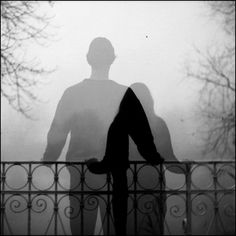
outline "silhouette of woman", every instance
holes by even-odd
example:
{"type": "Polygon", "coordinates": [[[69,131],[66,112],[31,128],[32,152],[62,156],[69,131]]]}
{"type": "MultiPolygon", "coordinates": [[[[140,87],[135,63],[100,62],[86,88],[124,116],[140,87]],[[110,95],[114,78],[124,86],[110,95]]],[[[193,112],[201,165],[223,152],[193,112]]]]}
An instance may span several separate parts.
{"type": "Polygon", "coordinates": [[[113,179],[113,194],[112,203],[116,235],[126,235],[127,215],[127,203],[128,195],[127,176],[126,172],[129,167],[129,136],[132,138],[140,154],[151,164],[156,165],[161,164],[163,160],[157,151],[154,143],[152,133],[146,116],[141,104],[135,95],[132,89],[128,88],[120,104],[119,110],[108,131],[106,149],[105,155],[102,161],[98,162],[94,159],[87,162],[89,170],[94,173],[100,174],[103,173],[111,172],[113,179]]]}
{"type": "MultiPolygon", "coordinates": [[[[178,161],[174,153],[171,141],[171,137],[167,126],[164,120],[160,117],[155,114],[154,107],[154,102],[150,91],[146,85],[142,83],[135,83],[130,86],[141,103],[143,107],[149,122],[154,139],[157,150],[166,162],[171,161],[178,161]]],[[[158,195],[153,205],[157,208],[155,212],[159,215],[154,215],[153,224],[155,227],[155,232],[159,234],[163,234],[164,227],[164,223],[166,211],[166,195],[162,193],[162,196],[158,195]]],[[[130,160],[143,160],[139,153],[134,143],[130,138],[130,160]]],[[[143,176],[145,176],[146,180],[149,184],[154,186],[157,181],[159,181],[159,177],[155,174],[148,173],[148,170],[143,170],[143,176]]],[[[184,166],[179,167],[178,165],[168,165],[168,170],[175,173],[179,174],[183,174],[185,170],[184,166]]],[[[163,189],[165,189],[165,175],[163,175],[163,185],[163,189]]],[[[144,228],[145,230],[145,225],[141,227],[141,220],[139,223],[140,228],[144,228]]],[[[152,216],[150,214],[149,218],[150,220],[152,216]]],[[[139,204],[144,205],[144,202],[139,204]]],[[[145,201],[145,199],[142,200],[145,201]]]]}

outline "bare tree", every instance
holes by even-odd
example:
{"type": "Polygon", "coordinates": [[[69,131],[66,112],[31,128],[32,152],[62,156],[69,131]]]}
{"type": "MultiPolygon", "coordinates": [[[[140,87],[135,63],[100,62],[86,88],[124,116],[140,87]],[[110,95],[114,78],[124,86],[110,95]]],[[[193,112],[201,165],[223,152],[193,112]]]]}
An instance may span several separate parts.
{"type": "Polygon", "coordinates": [[[205,141],[205,151],[210,152],[214,151],[223,157],[235,151],[235,1],[211,1],[207,3],[215,17],[219,17],[226,35],[225,39],[225,44],[215,50],[211,47],[204,53],[196,49],[199,61],[193,66],[187,67],[187,76],[191,78],[197,79],[202,82],[202,87],[200,91],[200,98],[199,113],[205,122],[203,129],[206,135],[204,135],[205,141]]]}
{"type": "Polygon", "coordinates": [[[223,27],[225,31],[226,32],[231,35],[234,35],[235,33],[235,1],[208,1],[207,3],[211,9],[212,15],[217,17],[218,15],[220,19],[223,27]]]}
{"type": "Polygon", "coordinates": [[[1,1],[1,96],[5,98],[13,108],[20,112],[27,117],[30,117],[28,112],[32,102],[38,99],[33,90],[40,81],[38,76],[50,72],[43,68],[37,63],[33,61],[28,61],[25,56],[25,49],[31,39],[37,43],[42,43],[49,38],[49,34],[45,30],[49,24],[50,18],[45,15],[39,14],[38,9],[42,2],[38,1],[1,1]]]}

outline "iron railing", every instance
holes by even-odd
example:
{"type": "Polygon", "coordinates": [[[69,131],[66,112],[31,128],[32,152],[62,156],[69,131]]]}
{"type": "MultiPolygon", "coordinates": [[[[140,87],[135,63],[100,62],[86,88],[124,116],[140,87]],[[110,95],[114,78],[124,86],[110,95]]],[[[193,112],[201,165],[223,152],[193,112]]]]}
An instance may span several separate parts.
{"type": "MultiPolygon", "coordinates": [[[[110,175],[92,175],[83,162],[52,162],[47,165],[40,162],[19,161],[21,162],[1,161],[1,235],[8,235],[21,234],[25,235],[42,234],[67,235],[76,232],[77,235],[97,234],[114,235],[113,217],[111,204],[112,194],[112,179],[110,175]]],[[[230,234],[235,235],[235,211],[234,207],[235,195],[235,162],[231,161],[197,162],[168,162],[163,165],[151,166],[144,162],[133,160],[127,173],[129,187],[127,233],[131,235],[186,234],[230,234]]]]}

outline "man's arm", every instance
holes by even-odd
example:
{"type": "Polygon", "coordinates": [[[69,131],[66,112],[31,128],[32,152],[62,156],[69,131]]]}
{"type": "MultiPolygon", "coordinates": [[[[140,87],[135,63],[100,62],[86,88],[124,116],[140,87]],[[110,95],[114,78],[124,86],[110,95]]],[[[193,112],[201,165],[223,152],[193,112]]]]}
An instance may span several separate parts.
{"type": "Polygon", "coordinates": [[[58,104],[55,115],[48,133],[47,138],[47,145],[42,161],[55,161],[58,159],[65,144],[67,136],[70,130],[71,110],[71,105],[72,107],[71,101],[70,101],[68,92],[66,91],[63,95],[61,99],[58,104]]]}

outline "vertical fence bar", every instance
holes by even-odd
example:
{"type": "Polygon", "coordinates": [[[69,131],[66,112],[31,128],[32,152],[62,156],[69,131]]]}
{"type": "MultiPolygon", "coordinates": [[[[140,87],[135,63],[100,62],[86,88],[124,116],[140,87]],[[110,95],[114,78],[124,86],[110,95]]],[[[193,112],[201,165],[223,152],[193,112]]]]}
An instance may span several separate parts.
{"type": "Polygon", "coordinates": [[[4,204],[5,198],[5,178],[6,180],[5,171],[5,163],[1,163],[2,167],[1,178],[1,235],[4,235],[4,225],[5,209],[5,202],[4,204]]]}
{"type": "Polygon", "coordinates": [[[107,187],[108,185],[107,189],[108,193],[107,194],[107,210],[106,208],[107,214],[107,233],[105,234],[109,235],[110,233],[110,221],[111,211],[110,202],[111,204],[110,199],[110,193],[111,187],[110,185],[111,181],[111,177],[109,172],[107,175],[107,187]]]}
{"type": "Polygon", "coordinates": [[[160,164],[160,173],[159,177],[160,185],[160,203],[157,205],[160,205],[160,232],[162,236],[164,233],[164,213],[163,198],[163,192],[164,188],[163,179],[164,181],[163,174],[164,174],[163,169],[163,164],[160,164]]]}
{"type": "Polygon", "coordinates": [[[213,166],[213,174],[214,190],[214,216],[215,228],[215,232],[216,234],[220,233],[218,231],[218,203],[217,188],[217,174],[216,163],[214,163],[213,166]]]}
{"type": "Polygon", "coordinates": [[[137,206],[138,208],[137,204],[138,206],[137,201],[137,183],[138,179],[137,172],[137,163],[132,164],[134,165],[134,173],[133,177],[134,185],[134,204],[133,202],[134,208],[134,234],[137,235],[138,235],[137,224],[137,206]]]}
{"type": "Polygon", "coordinates": [[[187,219],[186,232],[187,235],[191,235],[192,233],[192,212],[191,195],[191,163],[186,163],[186,176],[185,174],[186,180],[186,215],[187,219]]]}
{"type": "Polygon", "coordinates": [[[82,164],[81,169],[81,193],[82,191],[81,198],[80,206],[81,214],[81,235],[84,235],[84,193],[83,195],[84,187],[85,176],[84,169],[84,164],[82,164]]]}
{"type": "Polygon", "coordinates": [[[55,163],[55,173],[54,177],[55,185],[55,195],[54,210],[54,234],[57,235],[58,233],[57,229],[58,227],[57,228],[58,221],[57,223],[58,219],[58,163],[55,163]]]}
{"type": "Polygon", "coordinates": [[[29,163],[28,176],[28,206],[27,204],[28,212],[28,221],[27,234],[30,235],[31,235],[31,211],[32,207],[31,198],[31,192],[32,188],[31,190],[32,184],[32,163],[29,163]]]}

